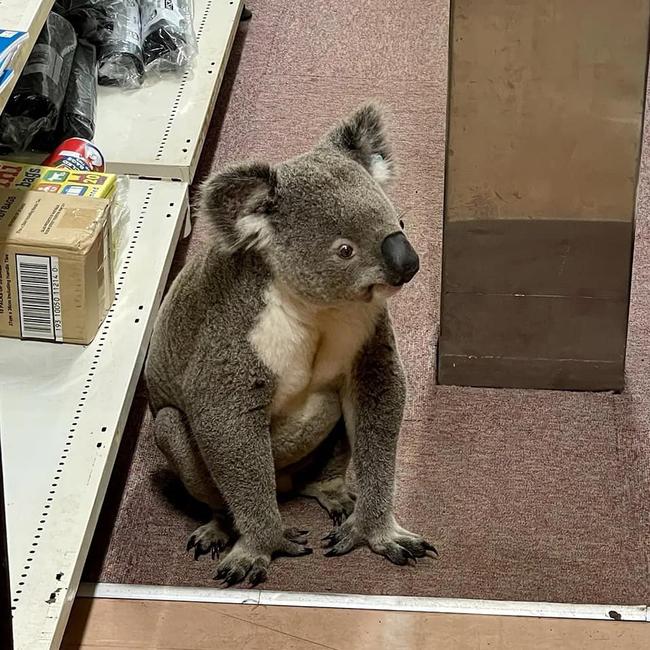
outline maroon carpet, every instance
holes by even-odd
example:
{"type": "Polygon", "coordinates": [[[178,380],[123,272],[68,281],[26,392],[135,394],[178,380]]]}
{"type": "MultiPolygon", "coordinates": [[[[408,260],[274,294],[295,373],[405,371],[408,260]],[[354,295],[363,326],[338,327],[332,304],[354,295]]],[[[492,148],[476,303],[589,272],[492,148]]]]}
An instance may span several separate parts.
{"type": "MultiPolygon", "coordinates": [[[[249,2],[255,18],[239,35],[209,136],[201,172],[233,160],[257,157],[278,160],[308,148],[330,123],[368,97],[380,98],[392,109],[392,134],[402,176],[391,194],[406,213],[407,228],[422,257],[423,267],[416,280],[394,304],[393,311],[410,382],[410,398],[399,451],[397,512],[404,525],[433,539],[441,552],[440,560],[421,561],[415,568],[397,568],[364,549],[334,560],[318,554],[275,562],[266,589],[573,602],[645,604],[650,601],[649,543],[650,475],[650,248],[648,168],[644,164],[636,249],[626,393],[620,395],[447,388],[435,385],[435,344],[438,315],[445,111],[447,26],[446,1],[309,0],[249,2]]],[[[183,548],[201,513],[190,510],[166,478],[163,459],[153,445],[146,403],[141,394],[134,403],[122,451],[86,571],[85,580],[122,583],[213,586],[214,562],[207,557],[195,562],[183,548]]],[[[295,525],[311,529],[314,541],[330,528],[324,512],[313,502],[298,500],[283,505],[283,514],[295,525]]],[[[201,244],[203,229],[197,223],[187,254],[201,244]]]]}

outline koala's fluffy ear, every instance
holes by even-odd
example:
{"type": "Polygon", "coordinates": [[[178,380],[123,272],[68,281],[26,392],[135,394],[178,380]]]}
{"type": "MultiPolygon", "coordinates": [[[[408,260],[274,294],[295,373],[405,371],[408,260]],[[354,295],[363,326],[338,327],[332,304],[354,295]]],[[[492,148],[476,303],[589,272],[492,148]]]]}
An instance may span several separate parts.
{"type": "Polygon", "coordinates": [[[207,216],[216,231],[217,242],[224,252],[234,252],[238,250],[252,248],[262,249],[270,244],[273,236],[273,230],[267,218],[275,203],[277,180],[276,171],[266,163],[244,163],[230,168],[208,178],[201,187],[200,200],[201,211],[207,216]]]}
{"type": "Polygon", "coordinates": [[[325,141],[364,166],[377,181],[382,184],[391,180],[394,175],[394,167],[391,155],[391,151],[384,124],[383,111],[380,106],[374,103],[368,103],[360,108],[334,128],[327,136],[325,141]]]}

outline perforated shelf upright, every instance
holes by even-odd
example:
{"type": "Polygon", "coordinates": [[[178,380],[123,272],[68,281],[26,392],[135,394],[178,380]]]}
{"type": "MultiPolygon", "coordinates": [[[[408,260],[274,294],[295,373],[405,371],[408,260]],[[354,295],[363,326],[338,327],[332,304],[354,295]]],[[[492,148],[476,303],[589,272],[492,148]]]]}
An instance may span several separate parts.
{"type": "Polygon", "coordinates": [[[187,184],[175,182],[132,180],[130,190],[130,232],[116,278],[116,299],[93,343],[87,346],[65,345],[0,338],[0,415],[0,431],[4,470],[15,643],[18,650],[34,650],[58,647],[89,547],[138,379],[174,252],[188,213],[187,184]]]}

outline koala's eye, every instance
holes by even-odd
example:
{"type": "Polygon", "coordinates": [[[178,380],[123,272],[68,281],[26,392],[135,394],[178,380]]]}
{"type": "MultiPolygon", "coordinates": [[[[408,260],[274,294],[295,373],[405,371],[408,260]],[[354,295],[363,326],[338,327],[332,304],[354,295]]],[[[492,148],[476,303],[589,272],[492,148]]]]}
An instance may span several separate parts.
{"type": "Polygon", "coordinates": [[[404,221],[400,219],[399,222],[400,227],[403,231],[405,227],[404,221]]]}
{"type": "Polygon", "coordinates": [[[354,253],[354,250],[352,246],[348,244],[342,244],[338,249],[338,256],[344,259],[348,259],[352,257],[354,253]]]}

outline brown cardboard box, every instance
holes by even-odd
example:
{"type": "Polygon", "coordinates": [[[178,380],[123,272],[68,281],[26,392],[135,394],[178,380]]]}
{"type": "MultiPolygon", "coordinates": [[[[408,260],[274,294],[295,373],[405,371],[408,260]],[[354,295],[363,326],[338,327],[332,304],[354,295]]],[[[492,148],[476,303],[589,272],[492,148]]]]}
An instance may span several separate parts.
{"type": "Polygon", "coordinates": [[[635,206],[644,107],[650,4],[647,0],[548,0],[540,3],[523,0],[453,0],[452,6],[441,322],[437,376],[442,384],[594,390],[623,388],[635,206]]]}
{"type": "Polygon", "coordinates": [[[114,284],[111,260],[111,235],[110,200],[96,198],[90,199],[42,192],[0,189],[0,335],[21,338],[86,344],[93,339],[114,298],[114,284]]]}

